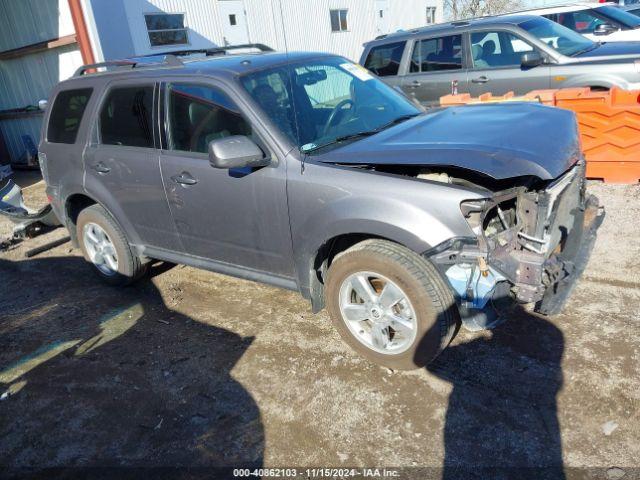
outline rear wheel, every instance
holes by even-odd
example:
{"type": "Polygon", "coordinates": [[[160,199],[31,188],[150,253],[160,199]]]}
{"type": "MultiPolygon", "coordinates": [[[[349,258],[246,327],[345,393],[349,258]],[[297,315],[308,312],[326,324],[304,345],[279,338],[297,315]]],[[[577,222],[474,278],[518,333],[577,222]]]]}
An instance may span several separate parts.
{"type": "Polygon", "coordinates": [[[104,208],[98,205],[93,205],[81,211],[78,217],[77,226],[77,237],[85,259],[94,265],[96,271],[101,278],[112,285],[126,285],[140,278],[146,271],[147,266],[141,263],[140,259],[132,250],[122,230],[104,208]]]}
{"type": "Polygon", "coordinates": [[[329,270],[326,285],[326,304],[335,326],[345,341],[365,358],[387,367],[397,369],[411,369],[424,366],[436,357],[449,343],[454,335],[459,322],[459,316],[455,302],[450,290],[439,273],[431,263],[405,247],[383,240],[368,240],[358,244],[335,258],[329,270]]]}

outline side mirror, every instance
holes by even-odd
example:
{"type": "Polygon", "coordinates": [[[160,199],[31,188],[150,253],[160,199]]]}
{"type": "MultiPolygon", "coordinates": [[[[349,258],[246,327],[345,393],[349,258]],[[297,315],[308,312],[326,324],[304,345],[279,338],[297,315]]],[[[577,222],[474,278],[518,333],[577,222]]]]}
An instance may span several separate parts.
{"type": "Polygon", "coordinates": [[[610,24],[606,23],[602,23],[602,24],[597,25],[593,32],[595,34],[593,35],[601,36],[608,35],[618,30],[616,27],[610,24]]]}
{"type": "Polygon", "coordinates": [[[212,166],[216,168],[227,169],[232,169],[248,167],[261,167],[269,165],[270,161],[264,154],[262,150],[248,137],[237,135],[214,140],[209,143],[208,147],[209,161],[212,166]]]}
{"type": "Polygon", "coordinates": [[[540,65],[545,61],[540,53],[536,51],[528,52],[521,55],[521,66],[525,68],[532,68],[540,65]]]}

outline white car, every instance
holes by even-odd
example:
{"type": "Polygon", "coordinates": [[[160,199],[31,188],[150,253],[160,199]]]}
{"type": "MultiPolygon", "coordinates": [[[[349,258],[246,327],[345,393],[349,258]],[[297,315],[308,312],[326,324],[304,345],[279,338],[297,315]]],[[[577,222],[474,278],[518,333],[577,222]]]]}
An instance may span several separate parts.
{"type": "Polygon", "coordinates": [[[626,5],[622,7],[625,11],[634,15],[640,17],[640,4],[632,4],[630,5],[626,5]]]}
{"type": "Polygon", "coordinates": [[[590,3],[585,3],[543,8],[531,10],[526,10],[528,14],[540,15],[579,33],[594,41],[605,42],[640,41],[640,17],[633,14],[611,3],[598,4],[590,3]]]}

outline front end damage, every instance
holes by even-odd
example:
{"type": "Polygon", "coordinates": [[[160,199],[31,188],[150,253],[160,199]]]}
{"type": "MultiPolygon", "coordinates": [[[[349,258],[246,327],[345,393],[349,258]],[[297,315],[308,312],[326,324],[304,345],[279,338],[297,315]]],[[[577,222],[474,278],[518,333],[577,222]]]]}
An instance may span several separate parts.
{"type": "Polygon", "coordinates": [[[476,238],[461,237],[454,238],[424,253],[446,276],[454,291],[465,327],[472,330],[491,328],[500,322],[501,312],[514,303],[535,304],[534,311],[547,315],[559,313],[585,267],[595,240],[596,232],[604,217],[604,212],[596,197],[585,193],[584,162],[578,164],[557,179],[541,187],[519,186],[500,191],[483,200],[463,201],[460,207],[476,238]]]}
{"type": "Polygon", "coordinates": [[[12,236],[15,240],[35,236],[61,224],[53,211],[51,205],[48,204],[37,210],[28,208],[24,203],[22,191],[20,187],[11,180],[8,180],[0,182],[0,217],[7,217],[14,225],[12,236]]]}

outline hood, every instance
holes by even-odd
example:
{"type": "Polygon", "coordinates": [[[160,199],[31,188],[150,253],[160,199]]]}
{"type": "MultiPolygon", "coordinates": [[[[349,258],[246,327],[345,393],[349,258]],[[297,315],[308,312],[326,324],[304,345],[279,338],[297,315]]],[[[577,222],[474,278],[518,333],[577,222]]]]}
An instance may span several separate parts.
{"type": "Polygon", "coordinates": [[[569,169],[580,158],[580,146],[574,114],[570,111],[531,103],[480,104],[434,110],[376,134],[323,154],[313,155],[316,160],[328,163],[378,165],[416,165],[428,167],[439,166],[457,167],[481,173],[498,180],[523,176],[535,176],[543,180],[556,178],[569,169]]]}
{"type": "Polygon", "coordinates": [[[606,42],[598,44],[597,47],[591,50],[572,57],[570,58],[586,59],[584,60],[593,59],[599,59],[599,57],[618,56],[636,57],[640,58],[640,42],[606,42]]]}

